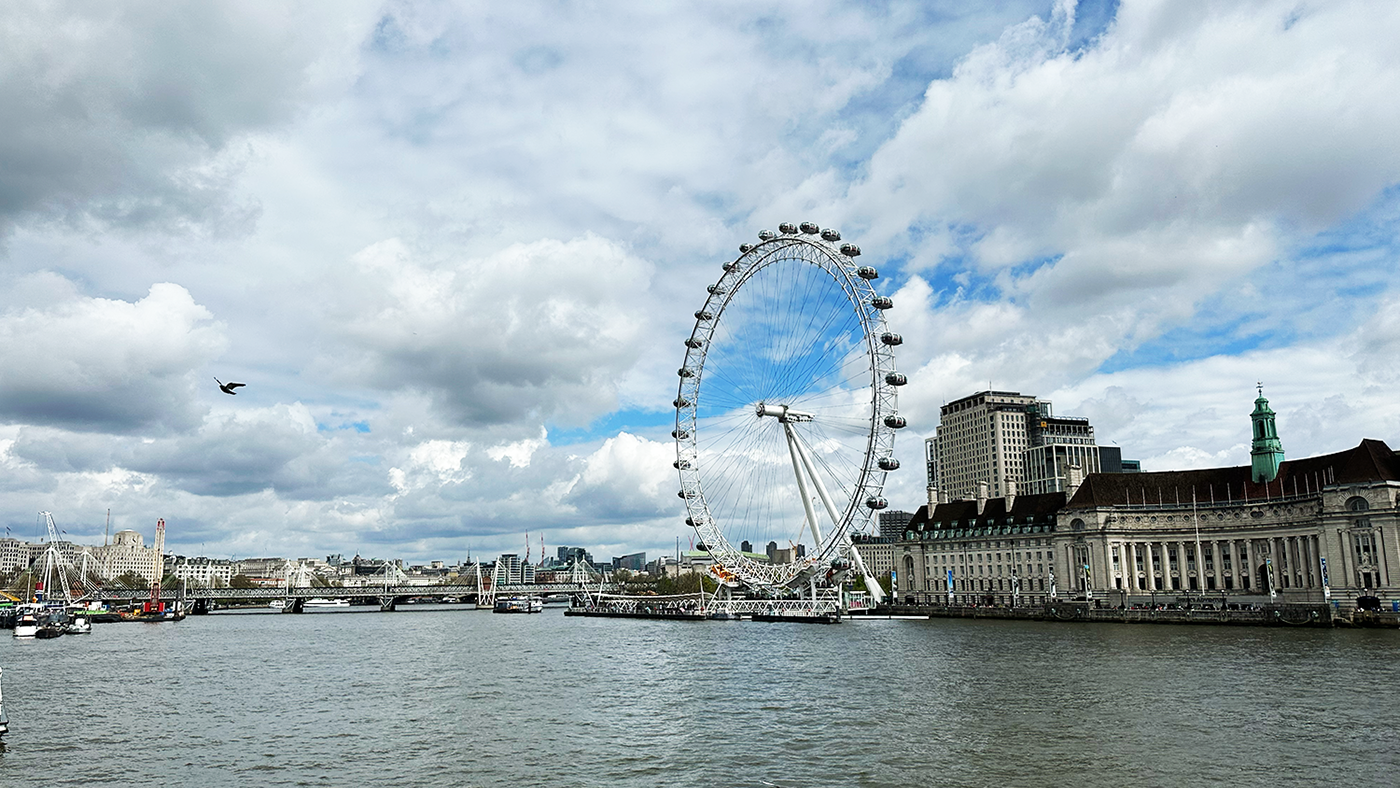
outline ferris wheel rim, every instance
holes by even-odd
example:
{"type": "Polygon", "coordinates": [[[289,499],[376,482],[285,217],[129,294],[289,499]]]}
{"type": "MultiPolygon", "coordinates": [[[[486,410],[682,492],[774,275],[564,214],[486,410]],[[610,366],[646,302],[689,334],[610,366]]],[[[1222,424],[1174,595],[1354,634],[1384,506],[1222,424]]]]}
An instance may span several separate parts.
{"type": "MultiPolygon", "coordinates": [[[[688,515],[687,523],[695,528],[705,547],[727,573],[750,585],[777,586],[790,584],[808,570],[850,546],[850,533],[867,529],[885,503],[882,496],[886,473],[899,465],[892,458],[894,433],[904,422],[898,415],[896,387],[904,378],[896,373],[892,348],[895,343],[883,314],[893,303],[877,294],[870,281],[879,276],[871,266],[857,266],[854,259],[861,251],[849,243],[836,247],[840,234],[804,222],[800,235],[794,225],[780,225],[780,234],[764,230],[757,245],[741,244],[739,257],[723,265],[723,272],[710,290],[704,306],[695,312],[696,323],[687,341],[676,401],[676,463],[688,515]],[[705,371],[713,337],[733,299],[756,274],[779,263],[796,259],[820,267],[840,289],[859,326],[861,351],[868,362],[866,438],[855,483],[840,504],[842,513],[826,535],[817,539],[812,554],[785,564],[761,563],[747,556],[731,542],[724,524],[716,521],[705,493],[705,484],[696,465],[700,454],[697,431],[705,371]]],[[[758,416],[764,415],[764,403],[758,402],[758,416]]]]}

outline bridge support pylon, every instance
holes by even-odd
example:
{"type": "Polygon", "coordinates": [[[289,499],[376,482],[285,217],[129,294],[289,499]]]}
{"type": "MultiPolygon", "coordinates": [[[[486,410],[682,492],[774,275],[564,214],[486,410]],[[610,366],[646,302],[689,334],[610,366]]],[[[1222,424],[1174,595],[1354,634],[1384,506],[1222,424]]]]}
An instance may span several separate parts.
{"type": "Polygon", "coordinates": [[[380,612],[394,612],[396,609],[396,598],[391,596],[383,596],[379,597],[380,612]]]}

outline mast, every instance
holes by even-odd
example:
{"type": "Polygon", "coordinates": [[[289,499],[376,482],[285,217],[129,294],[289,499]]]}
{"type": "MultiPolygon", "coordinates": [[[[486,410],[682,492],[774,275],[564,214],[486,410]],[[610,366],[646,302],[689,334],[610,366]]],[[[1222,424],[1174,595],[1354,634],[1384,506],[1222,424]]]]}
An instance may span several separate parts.
{"type": "Polygon", "coordinates": [[[160,608],[160,600],[161,582],[163,575],[163,554],[165,538],[165,524],[163,518],[159,518],[155,533],[154,558],[154,566],[153,577],[150,595],[150,607],[152,612],[158,612],[160,608]]]}
{"type": "Polygon", "coordinates": [[[106,524],[104,534],[104,547],[109,546],[110,532],[110,508],[108,508],[106,515],[106,524]]]}

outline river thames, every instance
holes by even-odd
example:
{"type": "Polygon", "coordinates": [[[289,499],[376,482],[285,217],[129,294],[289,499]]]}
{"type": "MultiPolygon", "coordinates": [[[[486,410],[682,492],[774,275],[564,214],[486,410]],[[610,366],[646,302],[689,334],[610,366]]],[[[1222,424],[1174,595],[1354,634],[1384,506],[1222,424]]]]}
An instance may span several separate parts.
{"type": "Polygon", "coordinates": [[[296,615],[219,613],[172,624],[98,624],[92,635],[0,643],[4,698],[12,729],[0,758],[0,784],[7,786],[651,786],[1186,785],[1395,785],[1400,764],[1400,695],[1394,676],[1400,636],[1396,631],[1061,624],[985,620],[867,621],[828,626],[742,622],[695,623],[565,618],[559,608],[526,617],[453,609],[407,608],[392,614],[356,610],[296,615]]]}

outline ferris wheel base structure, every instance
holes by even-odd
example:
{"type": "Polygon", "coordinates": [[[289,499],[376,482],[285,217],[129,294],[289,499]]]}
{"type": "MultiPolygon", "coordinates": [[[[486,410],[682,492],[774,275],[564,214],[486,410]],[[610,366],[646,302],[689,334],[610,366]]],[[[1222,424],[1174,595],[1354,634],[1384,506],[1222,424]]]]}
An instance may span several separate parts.
{"type": "Polygon", "coordinates": [[[750,615],[779,602],[812,614],[844,611],[841,588],[853,571],[877,604],[884,595],[853,543],[852,535],[873,533],[878,512],[888,506],[883,494],[886,474],[900,468],[893,454],[894,434],[907,423],[897,410],[897,388],[908,382],[894,367],[894,350],[903,340],[887,328],[885,313],[894,303],[874,290],[875,267],[855,264],[860,248],[840,241],[841,233],[807,222],[761,231],[758,244],[741,244],[739,258],[724,262],[688,338],[675,402],[676,463],[689,524],[715,561],[710,571],[727,589],[748,588],[762,599],[731,601],[750,615]],[[751,552],[749,544],[768,544],[768,558],[751,552]]]}

